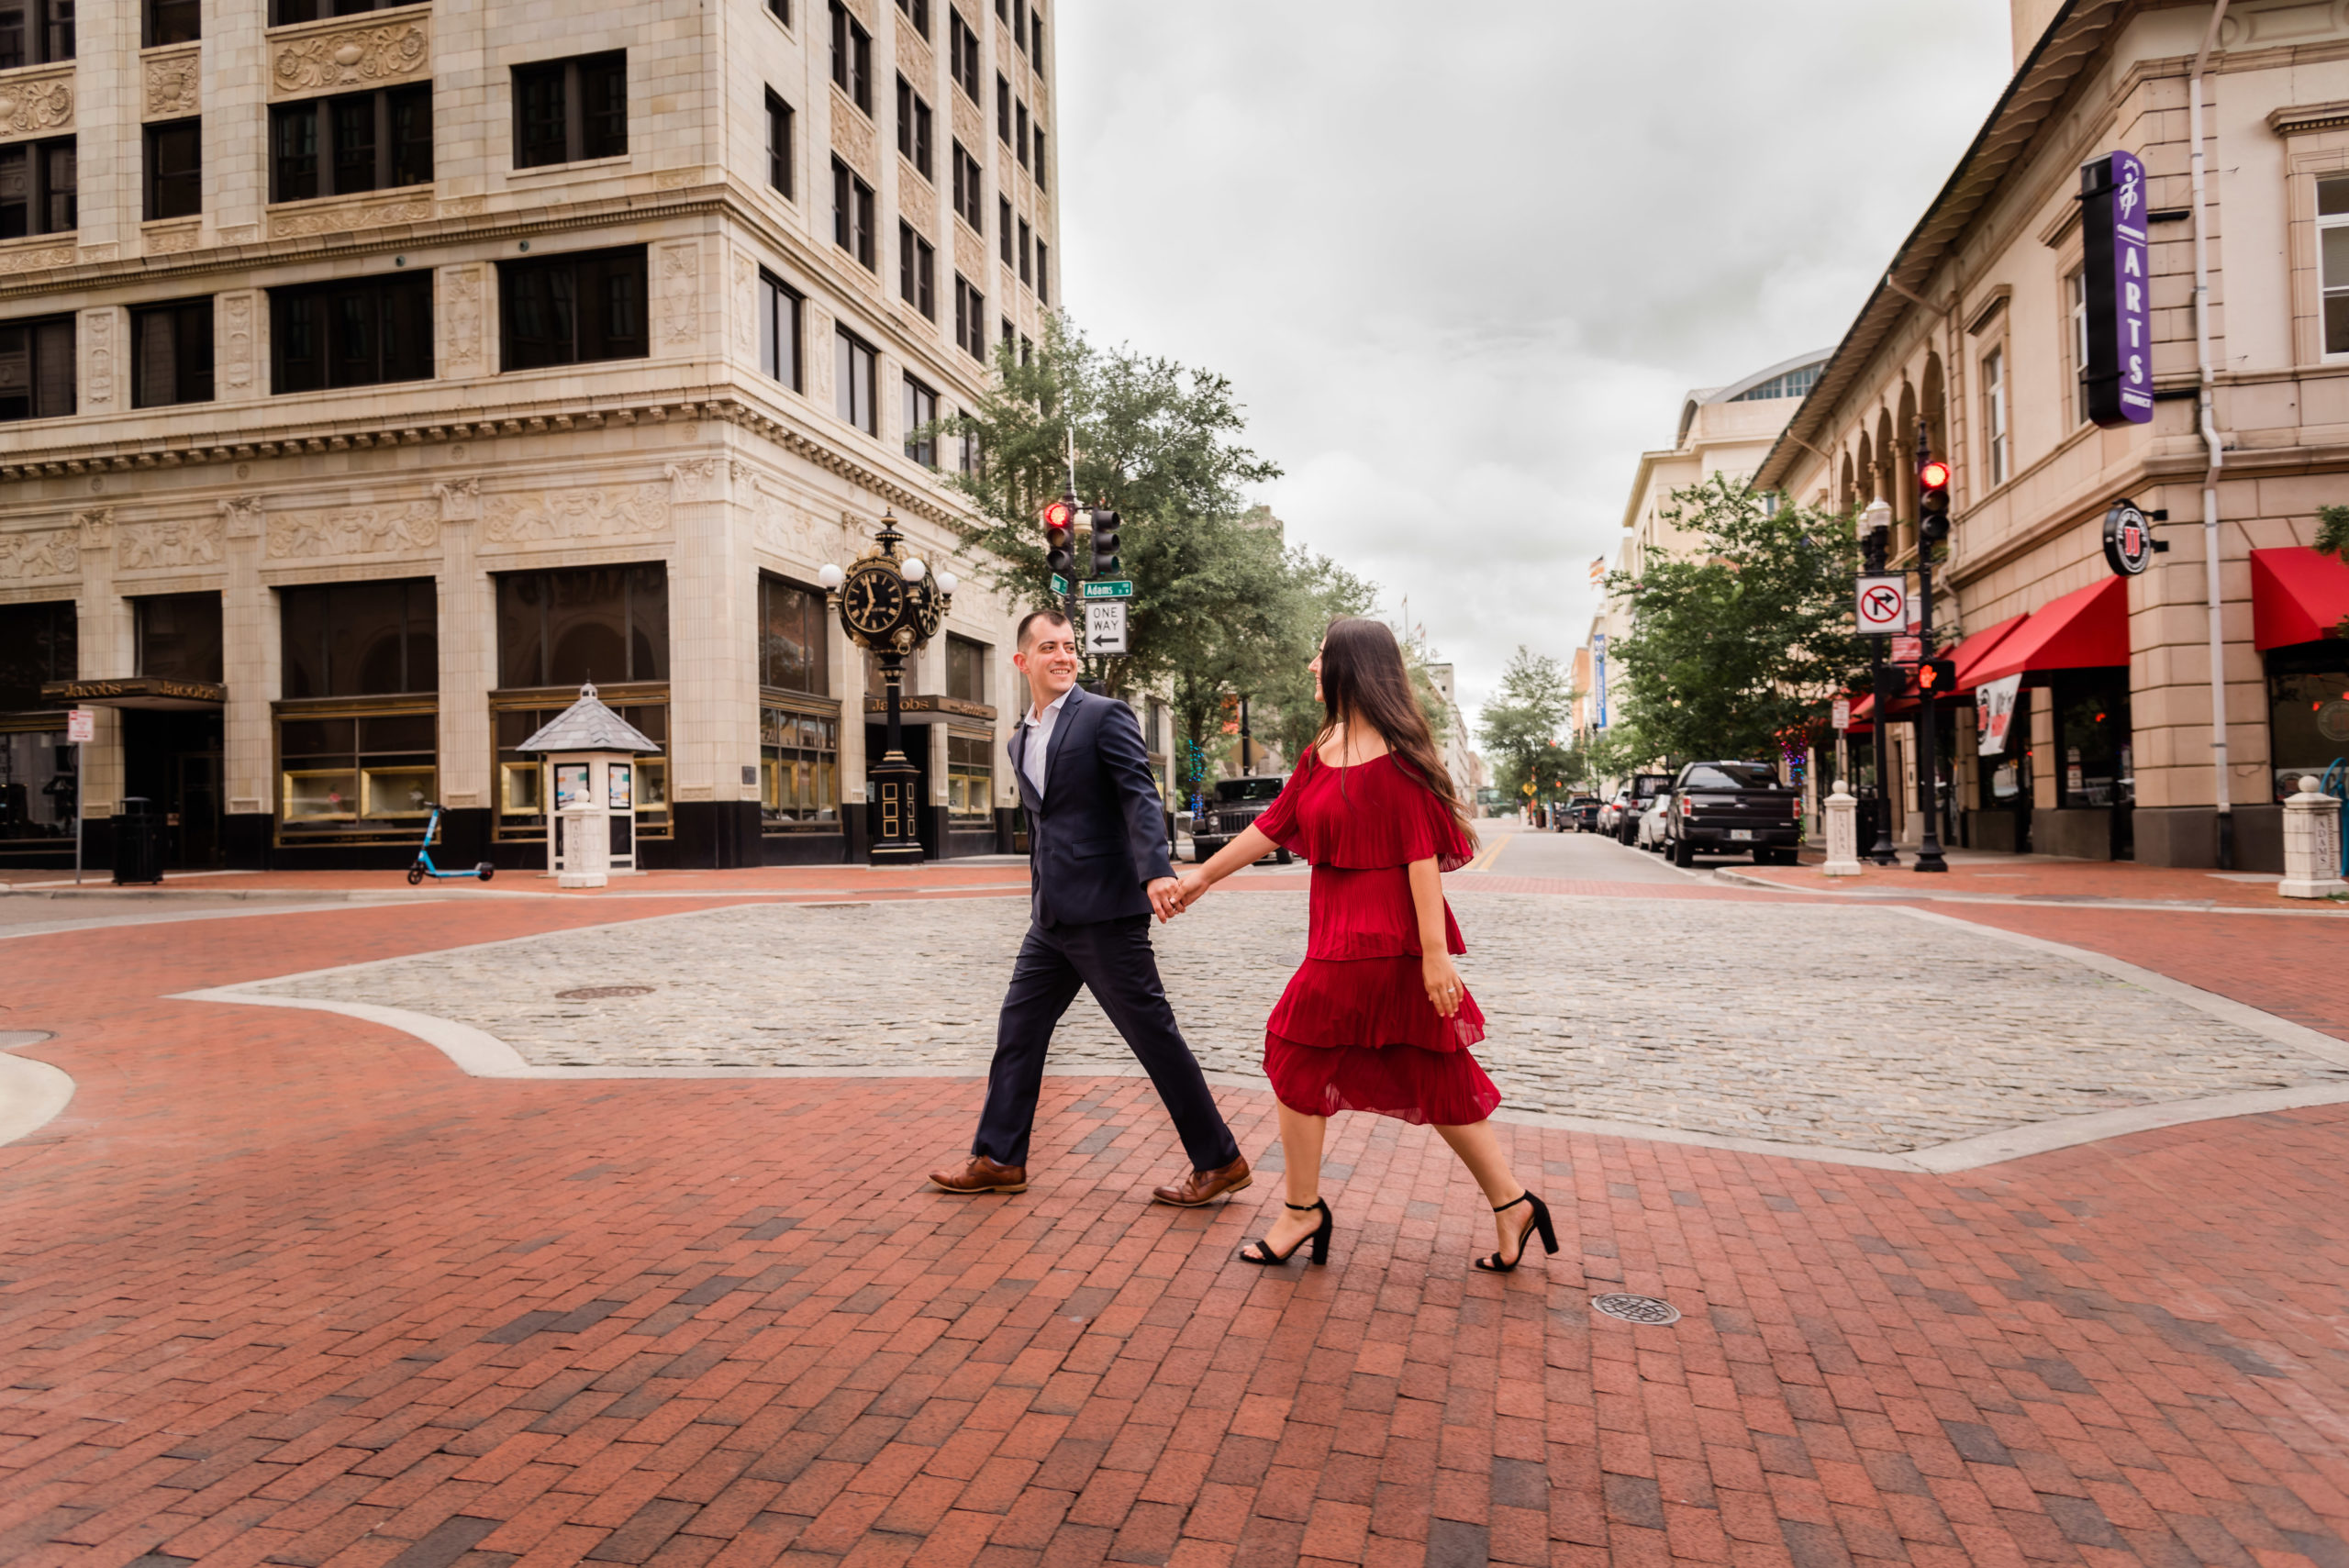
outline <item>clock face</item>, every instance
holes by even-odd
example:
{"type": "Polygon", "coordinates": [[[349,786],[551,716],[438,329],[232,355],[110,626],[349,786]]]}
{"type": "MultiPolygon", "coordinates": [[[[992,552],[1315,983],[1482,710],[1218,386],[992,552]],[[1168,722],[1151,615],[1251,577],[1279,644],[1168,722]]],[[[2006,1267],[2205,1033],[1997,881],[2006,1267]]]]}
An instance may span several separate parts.
{"type": "Polygon", "coordinates": [[[894,628],[905,610],[906,594],[904,584],[897,574],[885,567],[867,567],[852,573],[842,591],[843,614],[852,627],[870,637],[883,637],[894,628]]]}

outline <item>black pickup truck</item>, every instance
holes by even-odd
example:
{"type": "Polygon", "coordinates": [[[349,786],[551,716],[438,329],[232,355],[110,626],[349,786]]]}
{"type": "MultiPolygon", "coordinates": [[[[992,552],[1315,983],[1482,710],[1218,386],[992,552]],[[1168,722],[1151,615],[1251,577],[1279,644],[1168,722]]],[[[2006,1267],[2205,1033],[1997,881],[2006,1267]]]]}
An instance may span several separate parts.
{"type": "MultiPolygon", "coordinates": [[[[1212,797],[1192,828],[1195,861],[1204,863],[1255,820],[1280,794],[1287,780],[1287,774],[1247,776],[1217,781],[1212,797]]],[[[1292,864],[1292,852],[1282,847],[1273,854],[1277,864],[1292,864]]]]}
{"type": "Polygon", "coordinates": [[[1672,799],[1664,817],[1665,853],[1676,866],[1690,867],[1697,854],[1738,854],[1751,851],[1757,864],[1794,864],[1801,833],[1801,792],[1779,782],[1775,770],[1765,762],[1696,762],[1684,766],[1671,786],[1672,799]]]}

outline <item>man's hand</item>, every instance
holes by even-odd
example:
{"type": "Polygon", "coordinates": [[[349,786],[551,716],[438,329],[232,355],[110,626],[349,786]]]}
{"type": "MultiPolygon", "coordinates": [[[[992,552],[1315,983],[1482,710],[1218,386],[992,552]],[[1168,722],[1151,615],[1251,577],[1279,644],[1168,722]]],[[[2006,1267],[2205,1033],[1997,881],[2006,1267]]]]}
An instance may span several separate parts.
{"type": "Polygon", "coordinates": [[[1180,882],[1174,877],[1169,876],[1152,880],[1146,885],[1146,894],[1163,923],[1168,922],[1183,910],[1183,902],[1180,882]]]}

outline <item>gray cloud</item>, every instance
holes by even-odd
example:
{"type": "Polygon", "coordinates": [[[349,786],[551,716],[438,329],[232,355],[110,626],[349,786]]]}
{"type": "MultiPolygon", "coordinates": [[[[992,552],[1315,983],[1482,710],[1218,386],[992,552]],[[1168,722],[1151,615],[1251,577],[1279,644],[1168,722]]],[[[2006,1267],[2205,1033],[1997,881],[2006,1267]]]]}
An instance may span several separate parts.
{"type": "Polygon", "coordinates": [[[1291,536],[1375,579],[1460,668],[1464,698],[1474,706],[1520,641],[1563,657],[1578,641],[1593,606],[1586,562],[1611,550],[1639,451],[1670,440],[1681,395],[1835,339],[1996,99],[2010,64],[2006,6],[1710,0],[1602,8],[1556,0],[1457,5],[1203,0],[1170,6],[1085,0],[1057,10],[1065,296],[1087,332],[1226,373],[1250,407],[1252,442],[1288,472],[1264,493],[1291,536]]]}

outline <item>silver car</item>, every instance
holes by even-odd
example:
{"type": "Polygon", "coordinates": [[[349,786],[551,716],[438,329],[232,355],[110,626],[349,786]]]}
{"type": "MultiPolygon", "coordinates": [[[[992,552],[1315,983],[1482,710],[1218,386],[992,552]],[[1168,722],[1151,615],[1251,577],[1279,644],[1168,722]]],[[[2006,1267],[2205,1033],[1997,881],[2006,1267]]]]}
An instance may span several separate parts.
{"type": "Polygon", "coordinates": [[[1634,842],[1636,848],[1660,853],[1664,850],[1664,824],[1671,798],[1668,794],[1654,795],[1638,819],[1634,842]]]}

